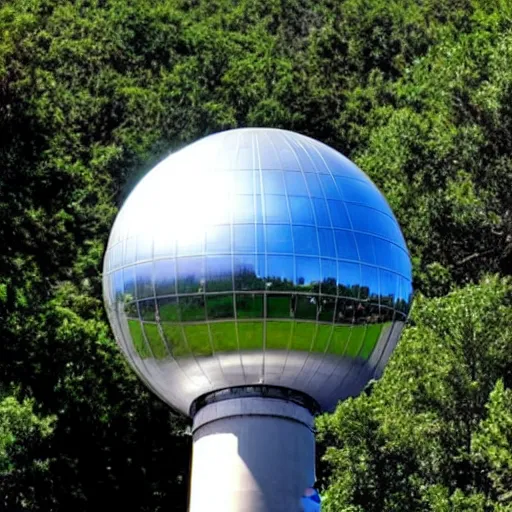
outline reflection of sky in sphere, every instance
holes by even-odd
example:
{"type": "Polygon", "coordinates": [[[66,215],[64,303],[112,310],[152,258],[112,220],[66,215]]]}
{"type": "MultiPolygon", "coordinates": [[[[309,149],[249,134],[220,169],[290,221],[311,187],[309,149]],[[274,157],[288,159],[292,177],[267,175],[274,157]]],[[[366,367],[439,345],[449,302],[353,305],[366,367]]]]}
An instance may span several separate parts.
{"type": "Polygon", "coordinates": [[[383,196],[365,174],[343,156],[317,141],[283,130],[249,129],[228,131],[202,139],[164,160],[139,183],[120,211],[111,234],[105,260],[105,289],[107,306],[118,322],[116,336],[124,349],[131,350],[132,364],[149,380],[148,359],[173,360],[186,373],[179,361],[193,359],[209,384],[205,387],[197,384],[197,392],[235,383],[245,384],[263,381],[288,385],[289,381],[282,375],[302,370],[287,368],[287,362],[270,371],[264,357],[270,350],[332,354],[369,361],[384,336],[390,337],[388,326],[403,322],[409,309],[411,290],[411,266],[405,242],[395,218],[383,196]],[[244,366],[243,351],[261,350],[261,371],[244,366]],[[203,368],[207,357],[215,358],[223,376],[230,372],[230,378],[219,377],[219,383],[203,368]],[[229,371],[219,354],[236,351],[242,353],[238,367],[229,371]],[[286,322],[293,324],[288,332],[286,322]]]}

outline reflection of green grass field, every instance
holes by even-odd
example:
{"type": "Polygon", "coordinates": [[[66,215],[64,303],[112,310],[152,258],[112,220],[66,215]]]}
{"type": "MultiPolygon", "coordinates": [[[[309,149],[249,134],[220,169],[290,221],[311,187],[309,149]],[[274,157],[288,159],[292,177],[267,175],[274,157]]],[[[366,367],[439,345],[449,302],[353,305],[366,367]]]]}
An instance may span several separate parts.
{"type": "Polygon", "coordinates": [[[162,359],[168,356],[167,350],[162,339],[157,325],[155,324],[143,323],[144,329],[151,351],[156,359],[162,359]]]}
{"type": "Polygon", "coordinates": [[[144,333],[143,334],[141,323],[136,320],[128,320],[128,324],[135,348],[137,352],[142,358],[153,357],[160,359],[165,358],[168,354],[158,331],[158,327],[154,324],[144,324],[144,333]],[[143,337],[145,332],[146,339],[143,337]]]}
{"type": "Polygon", "coordinates": [[[191,352],[195,355],[202,355],[206,356],[212,354],[212,349],[209,336],[208,328],[207,324],[201,323],[203,324],[196,324],[184,325],[184,331],[191,352]]]}
{"type": "Polygon", "coordinates": [[[293,326],[293,322],[277,321],[268,321],[266,327],[266,349],[287,349],[291,339],[293,326]]]}
{"type": "Polygon", "coordinates": [[[381,334],[382,330],[384,326],[372,324],[367,326],[366,334],[362,348],[358,356],[365,360],[369,358],[373,351],[381,334]]]}
{"type": "Polygon", "coordinates": [[[314,341],[313,340],[312,352],[323,352],[328,344],[333,330],[333,325],[329,325],[319,324],[314,341]]]}
{"type": "MultiPolygon", "coordinates": [[[[261,350],[263,346],[263,333],[264,325],[262,321],[244,321],[236,323],[231,320],[207,324],[203,323],[172,324],[163,322],[162,326],[165,342],[161,339],[160,332],[156,324],[143,322],[144,332],[138,320],[128,320],[128,325],[136,351],[143,358],[152,357],[163,359],[170,353],[175,357],[183,357],[189,355],[207,356],[212,354],[212,343],[214,352],[232,352],[237,350],[240,344],[240,350],[261,350]]],[[[266,324],[266,349],[306,351],[321,353],[325,352],[351,358],[359,357],[363,359],[368,359],[376,345],[384,325],[375,324],[369,325],[331,325],[309,322],[278,320],[268,320],[266,324]]]]}
{"type": "Polygon", "coordinates": [[[186,356],[190,354],[183,332],[181,325],[171,324],[162,323],[162,330],[168,346],[170,350],[174,357],[181,357],[186,356]]]}
{"type": "Polygon", "coordinates": [[[294,325],[294,329],[292,335],[292,347],[294,350],[305,351],[310,351],[313,340],[315,335],[316,327],[315,323],[297,322],[294,325]]]}
{"type": "Polygon", "coordinates": [[[128,325],[129,329],[132,339],[134,347],[139,356],[143,358],[151,357],[151,354],[144,339],[141,325],[139,321],[135,320],[128,320],[128,325]]]}
{"type": "Polygon", "coordinates": [[[261,350],[263,347],[263,322],[239,322],[238,325],[238,330],[241,350],[261,350]]]}
{"type": "Polygon", "coordinates": [[[215,352],[230,351],[238,351],[238,345],[236,335],[236,326],[234,322],[219,322],[217,323],[211,323],[210,326],[213,344],[215,352]]]}

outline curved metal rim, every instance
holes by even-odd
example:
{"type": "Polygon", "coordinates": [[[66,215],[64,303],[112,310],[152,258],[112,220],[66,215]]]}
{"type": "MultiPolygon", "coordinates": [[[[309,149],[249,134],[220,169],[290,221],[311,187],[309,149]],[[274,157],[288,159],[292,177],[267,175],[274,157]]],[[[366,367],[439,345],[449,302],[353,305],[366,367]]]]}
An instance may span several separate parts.
{"type": "Polygon", "coordinates": [[[238,398],[253,397],[269,398],[278,399],[294,403],[307,409],[313,415],[317,414],[322,410],[317,401],[310,396],[302,392],[290,389],[285,387],[264,385],[247,385],[245,386],[237,386],[220,389],[203,395],[194,400],[190,407],[189,414],[192,418],[201,409],[207,405],[226,400],[238,398]]]}

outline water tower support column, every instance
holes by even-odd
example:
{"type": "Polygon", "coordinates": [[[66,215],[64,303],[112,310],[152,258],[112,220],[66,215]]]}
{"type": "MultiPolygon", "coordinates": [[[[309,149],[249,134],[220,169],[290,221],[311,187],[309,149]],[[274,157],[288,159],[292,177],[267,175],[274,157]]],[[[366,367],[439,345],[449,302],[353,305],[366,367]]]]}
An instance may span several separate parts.
{"type": "Polygon", "coordinates": [[[286,400],[263,397],[246,397],[223,400],[205,405],[195,414],[193,422],[193,450],[190,503],[190,512],[300,512],[300,498],[305,488],[313,485],[315,480],[315,445],[312,415],[306,408],[286,400]]]}

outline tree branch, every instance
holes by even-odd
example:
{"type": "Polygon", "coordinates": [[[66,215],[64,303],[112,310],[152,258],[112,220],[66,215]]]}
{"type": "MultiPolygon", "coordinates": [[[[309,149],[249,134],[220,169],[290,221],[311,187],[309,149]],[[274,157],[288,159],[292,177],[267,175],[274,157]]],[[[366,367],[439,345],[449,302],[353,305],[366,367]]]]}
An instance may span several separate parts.
{"type": "Polygon", "coordinates": [[[481,252],[476,252],[460,260],[453,265],[458,266],[459,266],[464,264],[472,260],[489,254],[493,252],[494,250],[495,249],[491,249],[481,252]]]}

